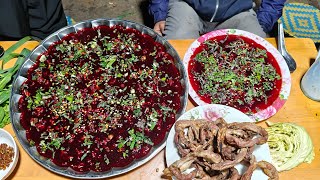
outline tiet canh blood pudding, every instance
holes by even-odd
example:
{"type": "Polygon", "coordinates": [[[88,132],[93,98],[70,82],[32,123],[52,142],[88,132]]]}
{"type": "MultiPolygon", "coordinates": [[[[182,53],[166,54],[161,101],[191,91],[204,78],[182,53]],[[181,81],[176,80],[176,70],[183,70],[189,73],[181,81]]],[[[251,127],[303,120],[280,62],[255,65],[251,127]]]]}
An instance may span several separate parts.
{"type": "Polygon", "coordinates": [[[77,171],[85,172],[90,171],[107,171],[114,167],[125,167],[135,160],[146,156],[152,148],[163,141],[167,132],[172,126],[176,119],[176,113],[182,108],[181,97],[183,93],[183,87],[180,81],[182,76],[179,70],[175,65],[173,57],[167,53],[165,47],[154,40],[151,36],[143,34],[137,30],[116,25],[111,27],[107,26],[101,26],[94,28],[88,28],[76,33],[72,33],[50,46],[47,51],[40,55],[34,65],[28,70],[27,79],[20,88],[22,96],[19,102],[19,109],[21,113],[20,120],[30,144],[36,146],[38,152],[43,156],[51,159],[57,166],[70,167],[77,171]]]}

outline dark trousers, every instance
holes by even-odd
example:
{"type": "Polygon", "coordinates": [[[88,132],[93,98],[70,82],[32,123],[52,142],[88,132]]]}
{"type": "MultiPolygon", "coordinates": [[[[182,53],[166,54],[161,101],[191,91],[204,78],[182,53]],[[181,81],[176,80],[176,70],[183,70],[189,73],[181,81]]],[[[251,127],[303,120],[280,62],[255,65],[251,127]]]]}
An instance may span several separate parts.
{"type": "Polygon", "coordinates": [[[61,0],[0,0],[0,40],[17,40],[24,37],[29,35],[38,38],[43,39],[52,33],[61,28],[67,25],[66,18],[63,9],[62,5],[61,0]]]}

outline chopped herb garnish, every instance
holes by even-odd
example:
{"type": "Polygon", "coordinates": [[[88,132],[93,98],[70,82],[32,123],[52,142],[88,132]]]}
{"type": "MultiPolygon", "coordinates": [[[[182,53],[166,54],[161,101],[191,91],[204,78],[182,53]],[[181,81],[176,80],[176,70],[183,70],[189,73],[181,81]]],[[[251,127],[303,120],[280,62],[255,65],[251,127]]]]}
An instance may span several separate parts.
{"type": "Polygon", "coordinates": [[[137,158],[142,158],[155,142],[160,142],[159,137],[163,137],[168,131],[167,127],[171,127],[174,121],[164,121],[168,117],[175,117],[176,112],[183,108],[179,97],[183,94],[180,71],[175,65],[174,59],[166,50],[165,46],[155,42],[153,38],[134,29],[126,28],[119,25],[109,27],[105,26],[85,29],[67,36],[61,40],[52,44],[38,59],[27,75],[28,80],[21,86],[21,119],[28,133],[38,135],[30,137],[30,144],[36,145],[40,155],[46,156],[54,162],[59,162],[75,167],[80,171],[107,171],[117,163],[125,165],[134,160],[133,155],[137,158]]]}
{"type": "Polygon", "coordinates": [[[83,161],[87,156],[88,155],[86,151],[81,157],[81,159],[79,160],[83,161]]]}
{"type": "Polygon", "coordinates": [[[197,83],[192,86],[198,86],[199,88],[198,94],[209,103],[225,104],[242,110],[245,112],[251,111],[255,111],[255,106],[261,102],[266,103],[268,98],[270,97],[271,91],[275,88],[277,80],[280,80],[280,76],[268,60],[267,51],[249,44],[241,38],[231,39],[229,35],[224,41],[219,41],[212,39],[206,40],[200,48],[200,51],[194,51],[199,52],[190,62],[193,67],[191,71],[193,78],[197,83]]]}

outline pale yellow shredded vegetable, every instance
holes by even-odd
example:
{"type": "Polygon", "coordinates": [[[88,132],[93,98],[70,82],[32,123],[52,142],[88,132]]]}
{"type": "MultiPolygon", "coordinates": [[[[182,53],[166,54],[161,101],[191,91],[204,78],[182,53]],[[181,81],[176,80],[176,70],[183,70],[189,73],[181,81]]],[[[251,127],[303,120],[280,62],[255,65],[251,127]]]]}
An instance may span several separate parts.
{"type": "Polygon", "coordinates": [[[313,144],[311,139],[304,127],[298,125],[293,123],[275,123],[267,122],[268,126],[267,130],[269,134],[268,142],[272,159],[278,171],[282,171],[289,170],[297,166],[301,163],[305,162],[307,163],[311,163],[315,156],[313,144]]]}

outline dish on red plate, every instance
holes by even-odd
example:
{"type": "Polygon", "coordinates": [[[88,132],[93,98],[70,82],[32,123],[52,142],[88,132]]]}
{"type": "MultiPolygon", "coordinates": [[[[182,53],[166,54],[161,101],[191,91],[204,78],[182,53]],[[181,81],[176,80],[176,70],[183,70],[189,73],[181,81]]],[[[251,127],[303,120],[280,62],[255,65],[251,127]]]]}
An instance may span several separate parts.
{"type": "Polygon", "coordinates": [[[268,118],[275,114],[284,104],[289,95],[291,84],[290,72],[284,60],[278,51],[267,41],[251,33],[239,30],[229,29],[210,32],[200,37],[190,46],[185,55],[184,60],[184,64],[187,70],[189,83],[191,84],[189,91],[190,95],[196,103],[200,105],[211,104],[221,104],[233,107],[247,114],[256,121],[260,121],[268,118]]]}
{"type": "Polygon", "coordinates": [[[38,162],[45,167],[56,172],[70,177],[81,178],[105,178],[123,173],[142,165],[154,156],[163,148],[168,132],[179,115],[185,110],[187,94],[186,74],[178,55],[166,41],[144,26],[121,20],[107,20],[101,19],[78,24],[61,30],[47,39],[33,51],[28,60],[24,63],[14,84],[12,99],[12,114],[14,128],[28,153],[38,162]]]}

